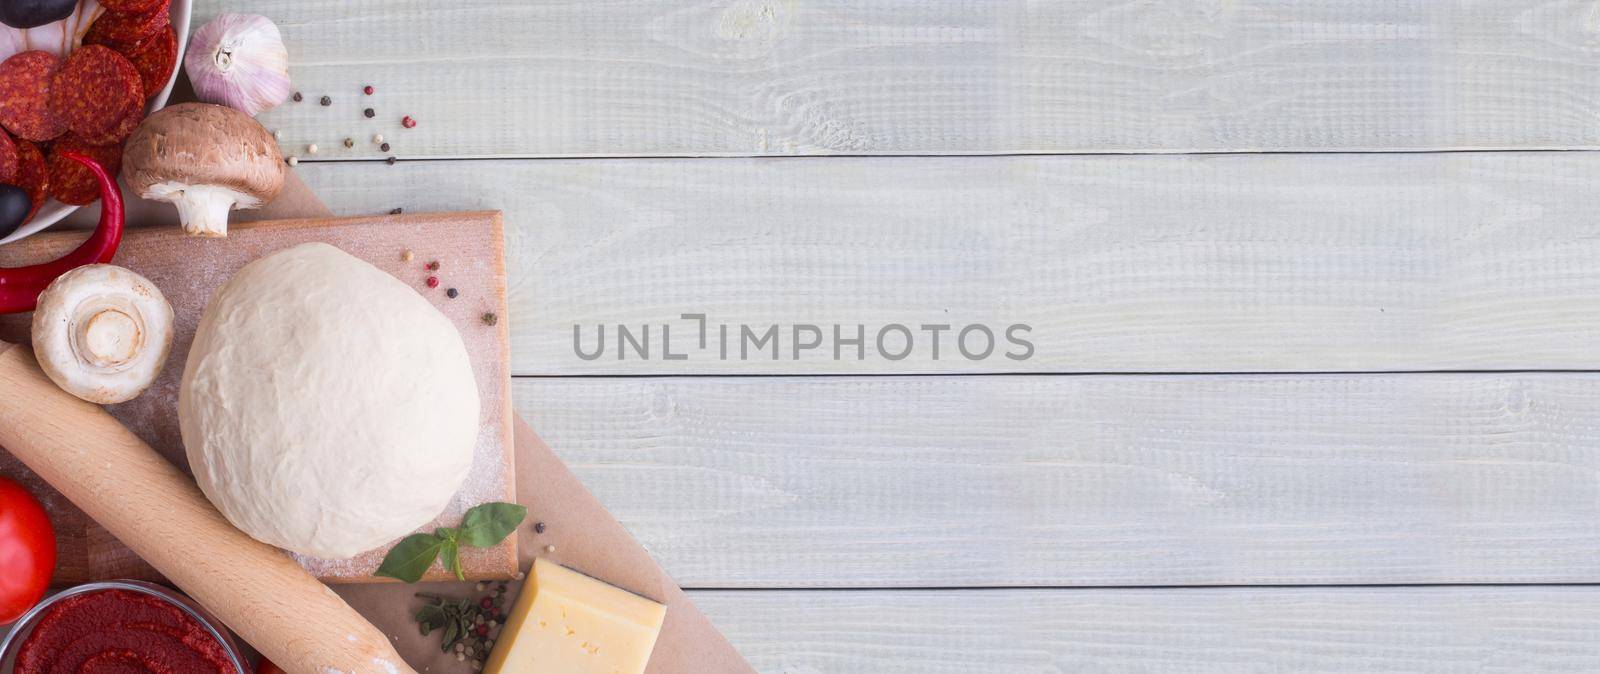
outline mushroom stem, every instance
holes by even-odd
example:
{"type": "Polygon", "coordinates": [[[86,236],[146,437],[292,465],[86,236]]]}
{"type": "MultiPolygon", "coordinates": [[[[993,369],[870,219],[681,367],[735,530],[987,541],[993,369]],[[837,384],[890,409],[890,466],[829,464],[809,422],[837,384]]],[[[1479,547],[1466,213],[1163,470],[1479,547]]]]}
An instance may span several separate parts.
{"type": "Polygon", "coordinates": [[[212,185],[188,185],[172,194],[169,198],[178,208],[180,221],[187,234],[205,237],[223,237],[227,235],[228,213],[235,208],[254,208],[260,201],[238,191],[224,187],[212,185]]]}

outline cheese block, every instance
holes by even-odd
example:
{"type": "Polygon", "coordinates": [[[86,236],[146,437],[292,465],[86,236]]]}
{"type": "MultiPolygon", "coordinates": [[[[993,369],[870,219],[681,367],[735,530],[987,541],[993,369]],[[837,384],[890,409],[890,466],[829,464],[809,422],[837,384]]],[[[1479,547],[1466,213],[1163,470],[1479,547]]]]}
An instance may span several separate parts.
{"type": "Polygon", "coordinates": [[[664,620],[665,606],[539,558],[506,620],[503,631],[484,669],[485,674],[641,674],[645,669],[664,620]]]}

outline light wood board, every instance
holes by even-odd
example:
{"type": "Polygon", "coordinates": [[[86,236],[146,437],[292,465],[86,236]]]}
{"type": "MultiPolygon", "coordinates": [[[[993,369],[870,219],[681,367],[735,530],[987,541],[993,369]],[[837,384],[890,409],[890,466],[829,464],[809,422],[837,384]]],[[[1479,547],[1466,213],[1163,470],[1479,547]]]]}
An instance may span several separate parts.
{"type": "Polygon", "coordinates": [[[690,593],[760,671],[775,674],[870,672],[1056,674],[1063,672],[1152,673],[1406,672],[1436,674],[1482,673],[1589,672],[1600,670],[1600,587],[1281,588],[1072,590],[695,592],[690,593]]]}
{"type": "Polygon", "coordinates": [[[516,380],[517,409],[593,491],[685,587],[945,587],[949,586],[1527,582],[1591,582],[1600,577],[1600,437],[1591,421],[1600,417],[1600,374],[1378,375],[1107,377],[1022,376],[743,378],[565,378],[516,380]]]}
{"type": "Polygon", "coordinates": [[[1153,156],[428,162],[385,166],[302,164],[299,172],[344,213],[495,207],[506,210],[514,371],[518,374],[850,374],[928,372],[1182,372],[1600,368],[1600,189],[1600,153],[1455,153],[1449,154],[1153,156]],[[1030,360],[966,360],[947,342],[939,362],[924,348],[905,360],[889,362],[870,346],[867,360],[835,360],[827,347],[790,358],[790,334],[782,335],[782,358],[720,359],[716,349],[695,350],[698,323],[679,316],[703,311],[714,324],[764,326],[886,324],[1030,324],[1036,351],[1030,360]],[[653,359],[616,359],[617,324],[654,326],[653,359]],[[600,360],[584,361],[572,349],[575,323],[590,341],[604,322],[612,347],[600,360]],[[671,324],[674,351],[689,353],[689,361],[661,360],[662,324],[671,324]]]}
{"type": "MultiPolygon", "coordinates": [[[[174,343],[167,367],[153,387],[136,400],[107,408],[112,414],[178,466],[186,465],[175,406],[183,367],[197,321],[214,290],[243,265],[266,254],[309,241],[328,242],[387,271],[424,293],[460,329],[478,379],[482,420],[472,474],[443,514],[423,530],[457,525],[467,508],[487,501],[513,501],[507,333],[506,324],[486,325],[480,318],[485,311],[505,315],[501,224],[499,213],[481,212],[360,218],[276,221],[267,225],[235,225],[226,239],[186,238],[176,226],[130,229],[113,262],[145,275],[168,296],[176,316],[174,343]],[[437,258],[445,267],[437,274],[447,282],[438,289],[427,290],[425,264],[437,258]],[[460,286],[462,297],[452,301],[444,296],[445,285],[460,286]],[[414,249],[415,260],[403,262],[401,252],[414,249]]],[[[29,484],[44,497],[58,532],[60,558],[54,583],[65,584],[103,579],[153,576],[154,572],[79,510],[41,484],[29,484]]],[[[0,249],[0,267],[52,259],[82,240],[83,234],[63,233],[40,235],[0,249]]],[[[516,572],[516,534],[495,548],[462,550],[463,569],[473,577],[505,578],[516,572]]],[[[378,549],[349,560],[298,559],[310,571],[328,582],[367,582],[386,551],[378,549]]],[[[0,317],[0,339],[26,344],[28,314],[0,317]]],[[[14,458],[0,451],[0,474],[33,478],[14,458]]],[[[446,573],[436,565],[429,577],[442,578],[446,573]]]]}
{"type": "Polygon", "coordinates": [[[220,0],[196,3],[196,25],[223,11],[265,14],[282,26],[302,104],[287,104],[261,116],[292,152],[317,142],[320,159],[384,156],[367,138],[382,131],[400,157],[753,155],[1422,149],[1600,147],[1600,50],[1594,49],[1596,13],[1592,2],[1532,0],[1297,3],[1277,0],[1187,1],[735,0],[557,2],[382,0],[311,3],[294,0],[220,0]],[[420,120],[415,129],[400,129],[404,114],[420,120]],[[339,144],[347,135],[363,141],[350,151],[339,144]]]}

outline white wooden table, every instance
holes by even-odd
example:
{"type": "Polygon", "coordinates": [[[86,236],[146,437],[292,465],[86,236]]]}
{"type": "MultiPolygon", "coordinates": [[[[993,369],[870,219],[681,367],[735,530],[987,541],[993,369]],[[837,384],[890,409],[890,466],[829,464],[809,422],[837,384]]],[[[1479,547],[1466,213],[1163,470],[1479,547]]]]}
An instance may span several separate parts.
{"type": "Polygon", "coordinates": [[[764,672],[1363,671],[1600,671],[1600,523],[1600,4],[1586,0],[1178,1],[716,0],[689,2],[456,0],[200,0],[196,25],[223,10],[268,14],[285,30],[302,101],[263,116],[291,151],[316,142],[298,172],[340,214],[498,207],[507,215],[517,407],[764,672]],[[667,325],[688,345],[694,311],[728,324],[1029,323],[1037,352],[1028,361],[962,358],[583,360],[572,352],[572,325],[667,325]],[[396,165],[367,140],[377,131],[389,138],[396,165]]]}

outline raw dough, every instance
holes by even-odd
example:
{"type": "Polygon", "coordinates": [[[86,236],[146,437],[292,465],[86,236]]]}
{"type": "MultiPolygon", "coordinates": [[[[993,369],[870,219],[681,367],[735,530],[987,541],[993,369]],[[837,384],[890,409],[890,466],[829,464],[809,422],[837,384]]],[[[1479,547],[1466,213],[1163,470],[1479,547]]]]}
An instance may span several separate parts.
{"type": "Polygon", "coordinates": [[[390,275],[330,245],[313,242],[270,255],[245,266],[215,294],[202,317],[183,375],[179,403],[180,425],[189,462],[203,491],[232,523],[255,538],[292,551],[327,558],[346,558],[388,544],[433,520],[443,511],[470,471],[478,430],[479,396],[467,352],[453,324],[417,292],[390,275]]]}

